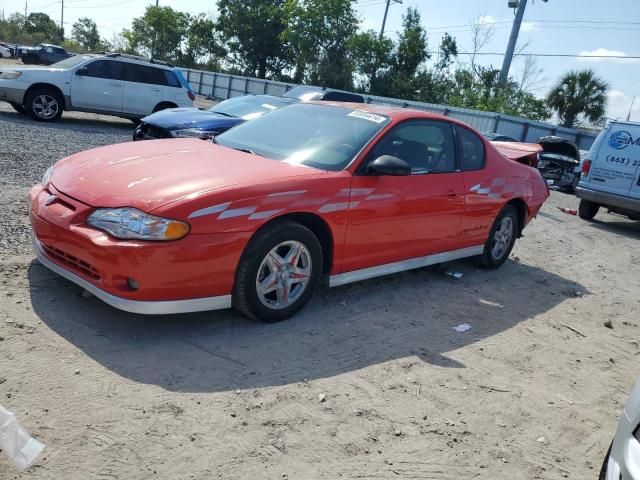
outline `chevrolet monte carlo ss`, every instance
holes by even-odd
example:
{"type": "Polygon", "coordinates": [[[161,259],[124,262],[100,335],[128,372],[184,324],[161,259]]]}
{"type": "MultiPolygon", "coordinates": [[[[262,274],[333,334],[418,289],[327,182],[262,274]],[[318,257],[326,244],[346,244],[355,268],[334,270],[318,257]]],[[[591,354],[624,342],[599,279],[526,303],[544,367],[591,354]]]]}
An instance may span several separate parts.
{"type": "Polygon", "coordinates": [[[293,104],[241,125],[215,138],[216,144],[195,139],[163,140],[112,145],[72,155],[53,165],[29,192],[30,214],[37,256],[41,263],[115,307],[132,312],[150,314],[190,312],[233,307],[251,318],[274,321],[289,317],[302,308],[323,276],[334,286],[470,256],[486,268],[496,268],[506,260],[518,236],[548,198],[548,189],[538,170],[506,158],[476,131],[453,119],[417,111],[360,104],[324,103],[293,104]]]}

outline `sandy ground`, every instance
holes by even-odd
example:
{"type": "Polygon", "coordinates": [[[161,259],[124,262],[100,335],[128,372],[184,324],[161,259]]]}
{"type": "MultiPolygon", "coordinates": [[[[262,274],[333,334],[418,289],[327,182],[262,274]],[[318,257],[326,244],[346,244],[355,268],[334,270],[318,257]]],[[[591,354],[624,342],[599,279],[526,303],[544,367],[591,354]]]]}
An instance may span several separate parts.
{"type": "MultiPolygon", "coordinates": [[[[640,223],[601,212],[593,223],[559,212],[557,206],[576,207],[575,197],[555,192],[502,269],[486,272],[463,260],[451,266],[465,275],[456,281],[431,268],[318,292],[306,309],[293,320],[273,325],[250,322],[232,311],[163,317],[144,317],[118,312],[94,298],[84,298],[79,288],[42,267],[5,232],[27,232],[26,184],[7,174],[12,152],[0,151],[0,404],[17,413],[20,423],[48,446],[34,465],[22,474],[0,453],[0,479],[324,479],[347,478],[386,479],[596,479],[624,402],[639,372],[640,223]],[[471,324],[471,330],[458,334],[452,328],[461,323],[471,324]],[[613,330],[602,324],[611,319],[613,330]]],[[[104,127],[119,128],[128,135],[131,127],[109,120],[104,127]]],[[[83,127],[72,115],[59,124],[83,127]]],[[[19,121],[17,114],[0,113],[6,121],[19,121]]]]}

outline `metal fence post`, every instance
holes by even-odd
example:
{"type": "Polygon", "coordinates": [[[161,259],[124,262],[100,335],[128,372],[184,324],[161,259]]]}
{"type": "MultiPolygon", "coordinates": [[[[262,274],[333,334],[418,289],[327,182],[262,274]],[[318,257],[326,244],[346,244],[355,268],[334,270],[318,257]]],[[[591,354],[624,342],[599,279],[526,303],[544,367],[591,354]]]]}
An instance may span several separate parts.
{"type": "Polygon", "coordinates": [[[499,115],[495,115],[494,119],[493,128],[493,132],[498,132],[499,125],[501,118],[502,117],[498,114],[499,115]]]}
{"type": "Polygon", "coordinates": [[[249,79],[247,78],[245,78],[244,87],[244,93],[247,94],[248,92],[248,85],[249,79]]]}
{"type": "Polygon", "coordinates": [[[522,132],[520,140],[521,142],[525,142],[526,140],[530,125],[531,124],[527,122],[525,123],[524,123],[522,132]]]}
{"type": "Polygon", "coordinates": [[[450,109],[445,107],[442,114],[444,116],[448,116],[449,112],[450,114],[450,109]]]}
{"type": "Polygon", "coordinates": [[[267,92],[267,83],[266,79],[263,83],[263,94],[266,94],[267,92]]]}
{"type": "Polygon", "coordinates": [[[230,98],[231,96],[231,89],[233,77],[232,75],[229,75],[228,79],[227,92],[226,99],[230,98]]]}
{"type": "Polygon", "coordinates": [[[200,71],[199,74],[199,81],[198,90],[198,94],[202,94],[203,90],[203,71],[200,71]]]}
{"type": "Polygon", "coordinates": [[[217,73],[213,72],[212,85],[211,96],[215,98],[216,97],[215,93],[216,83],[216,74],[217,73]]]}

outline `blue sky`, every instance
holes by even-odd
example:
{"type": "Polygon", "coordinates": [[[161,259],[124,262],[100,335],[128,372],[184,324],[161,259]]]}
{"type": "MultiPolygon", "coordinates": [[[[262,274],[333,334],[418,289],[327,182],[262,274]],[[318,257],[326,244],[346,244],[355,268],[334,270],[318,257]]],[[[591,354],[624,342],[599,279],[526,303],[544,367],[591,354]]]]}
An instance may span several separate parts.
{"type": "MultiPolygon", "coordinates": [[[[527,44],[526,53],[592,54],[640,56],[640,0],[549,0],[547,4],[541,0],[529,0],[518,44],[527,44]]],[[[393,37],[401,27],[401,17],[408,6],[416,7],[420,12],[429,37],[430,48],[436,49],[443,33],[447,31],[457,39],[460,51],[470,51],[472,44],[468,24],[481,17],[483,22],[489,25],[494,24],[494,35],[482,51],[487,52],[504,52],[509,35],[514,12],[507,7],[507,0],[404,0],[402,5],[392,3],[387,22],[386,33],[393,37]]],[[[608,115],[613,118],[626,118],[633,95],[638,95],[631,118],[640,122],[640,60],[567,58],[540,57],[537,66],[543,70],[536,94],[542,97],[563,73],[571,69],[592,68],[610,84],[608,115]]],[[[69,33],[71,24],[80,17],[87,16],[95,19],[103,36],[110,40],[114,32],[129,26],[132,19],[143,14],[145,7],[153,2],[146,0],[65,0],[65,25],[69,33]]],[[[384,0],[357,0],[362,28],[379,30],[384,12],[384,0]]],[[[214,0],[160,0],[160,4],[193,13],[203,12],[216,16],[214,0]]],[[[60,17],[60,0],[28,0],[28,11],[44,11],[58,21],[60,17]]],[[[0,9],[5,9],[5,17],[15,11],[24,12],[24,3],[14,1],[0,0],[0,9]]],[[[501,67],[502,56],[482,56],[479,63],[501,67]]],[[[523,60],[516,60],[510,72],[518,77],[522,70],[523,60]]],[[[461,55],[460,62],[468,62],[468,57],[461,55]]]]}

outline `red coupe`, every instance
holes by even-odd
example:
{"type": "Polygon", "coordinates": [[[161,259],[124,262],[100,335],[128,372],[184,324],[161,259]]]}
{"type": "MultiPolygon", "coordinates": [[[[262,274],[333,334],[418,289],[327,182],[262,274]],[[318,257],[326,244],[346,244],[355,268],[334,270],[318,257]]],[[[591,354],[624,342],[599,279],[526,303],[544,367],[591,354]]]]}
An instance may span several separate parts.
{"type": "Polygon", "coordinates": [[[234,307],[249,317],[270,321],[286,319],[303,307],[324,274],[333,286],[471,256],[482,266],[495,269],[507,259],[515,241],[549,195],[547,187],[538,170],[507,158],[473,129],[453,119],[413,110],[366,105],[327,102],[291,105],[237,127],[215,138],[215,143],[194,139],[164,140],[114,145],[74,154],[56,163],[29,192],[30,214],[37,257],[41,263],[119,309],[137,313],[164,314],[234,307]]]}

